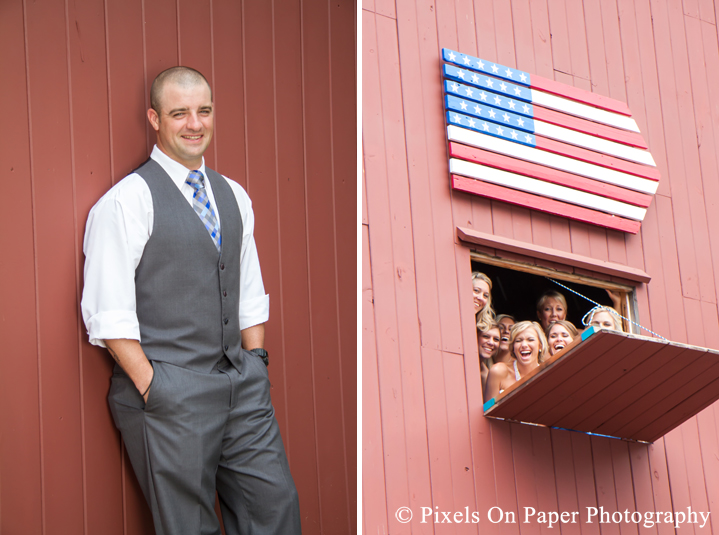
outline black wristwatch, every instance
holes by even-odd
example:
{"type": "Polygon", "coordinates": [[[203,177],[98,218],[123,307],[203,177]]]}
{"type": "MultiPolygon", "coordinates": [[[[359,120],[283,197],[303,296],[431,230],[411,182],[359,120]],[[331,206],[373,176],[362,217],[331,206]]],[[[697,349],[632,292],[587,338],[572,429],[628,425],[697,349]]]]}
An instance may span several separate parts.
{"type": "Polygon", "coordinates": [[[260,357],[263,361],[266,367],[269,366],[268,352],[265,349],[261,348],[254,348],[249,351],[253,353],[260,357]]]}

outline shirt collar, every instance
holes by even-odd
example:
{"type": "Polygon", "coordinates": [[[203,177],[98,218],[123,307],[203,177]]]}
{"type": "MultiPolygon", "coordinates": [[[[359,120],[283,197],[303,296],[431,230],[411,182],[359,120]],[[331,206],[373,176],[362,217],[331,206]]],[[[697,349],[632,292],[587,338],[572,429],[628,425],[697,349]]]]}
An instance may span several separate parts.
{"type": "MultiPolygon", "coordinates": [[[[151,154],[151,158],[157,162],[165,171],[170,177],[179,189],[186,180],[191,170],[168,156],[155,145],[151,154]]],[[[205,177],[205,162],[203,157],[201,165],[198,170],[202,172],[205,177]]]]}

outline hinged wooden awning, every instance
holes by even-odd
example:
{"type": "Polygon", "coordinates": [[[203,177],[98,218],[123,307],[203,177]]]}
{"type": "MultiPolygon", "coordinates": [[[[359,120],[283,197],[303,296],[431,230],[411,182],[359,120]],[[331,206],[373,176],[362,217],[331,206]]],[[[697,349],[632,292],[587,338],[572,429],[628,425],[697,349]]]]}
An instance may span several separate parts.
{"type": "Polygon", "coordinates": [[[538,368],[484,405],[485,416],[612,436],[625,439],[652,442],[696,414],[719,398],[719,351],[630,334],[599,330],[592,328],[538,368]]]}

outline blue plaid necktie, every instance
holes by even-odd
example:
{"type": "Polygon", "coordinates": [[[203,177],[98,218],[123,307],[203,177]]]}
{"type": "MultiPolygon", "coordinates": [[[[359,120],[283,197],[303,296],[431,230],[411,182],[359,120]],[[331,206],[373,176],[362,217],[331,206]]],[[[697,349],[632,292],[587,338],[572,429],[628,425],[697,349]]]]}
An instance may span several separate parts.
{"type": "Polygon", "coordinates": [[[195,189],[192,203],[193,207],[208,231],[219,253],[221,250],[221,238],[219,225],[218,221],[207,194],[204,183],[204,177],[201,171],[197,170],[192,170],[186,182],[195,189]]]}

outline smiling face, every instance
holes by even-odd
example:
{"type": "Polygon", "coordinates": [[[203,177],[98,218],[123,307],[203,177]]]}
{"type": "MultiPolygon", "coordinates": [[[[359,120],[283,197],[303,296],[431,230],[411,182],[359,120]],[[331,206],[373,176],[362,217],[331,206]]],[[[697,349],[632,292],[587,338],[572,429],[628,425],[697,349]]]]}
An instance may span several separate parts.
{"type": "Polygon", "coordinates": [[[479,354],[481,358],[489,359],[493,356],[499,346],[500,340],[500,331],[496,327],[479,333],[479,354]]]}
{"type": "Polygon", "coordinates": [[[473,288],[474,310],[475,314],[482,310],[488,302],[490,298],[490,291],[487,282],[481,279],[474,279],[473,282],[473,288]]]}
{"type": "Polygon", "coordinates": [[[571,334],[562,324],[554,324],[550,329],[548,338],[549,350],[550,355],[554,355],[554,354],[568,345],[573,339],[571,334]]]}
{"type": "Polygon", "coordinates": [[[509,341],[512,327],[516,323],[510,318],[506,317],[499,320],[500,336],[500,351],[509,351],[509,341]]]}
{"type": "Polygon", "coordinates": [[[566,319],[566,310],[562,303],[553,297],[550,297],[546,299],[544,304],[540,310],[538,310],[537,314],[544,330],[553,322],[566,319]]]}
{"type": "Polygon", "coordinates": [[[202,157],[212,138],[214,125],[214,112],[210,88],[203,82],[191,84],[182,84],[167,82],[162,89],[159,114],[152,108],[147,111],[148,118],[157,135],[157,145],[160,150],[174,160],[192,170],[199,168],[202,162],[202,157]]]}
{"type": "Polygon", "coordinates": [[[611,330],[616,330],[615,322],[612,316],[609,312],[604,310],[600,310],[594,314],[590,323],[591,326],[596,326],[597,328],[601,328],[611,330]]]}
{"type": "Polygon", "coordinates": [[[527,367],[538,364],[540,345],[539,336],[533,327],[530,327],[517,334],[514,340],[513,349],[513,353],[518,363],[527,367]]]}

